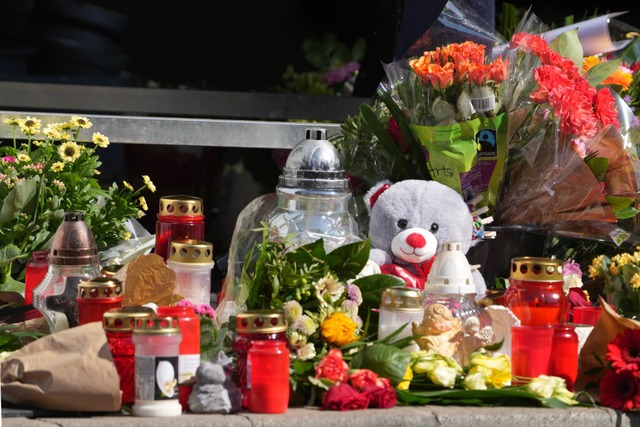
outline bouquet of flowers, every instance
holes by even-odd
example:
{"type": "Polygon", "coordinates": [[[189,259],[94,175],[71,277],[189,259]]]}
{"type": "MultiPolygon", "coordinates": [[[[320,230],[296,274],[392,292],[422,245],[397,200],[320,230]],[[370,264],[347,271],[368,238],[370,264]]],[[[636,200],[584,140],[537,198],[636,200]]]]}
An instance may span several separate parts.
{"type": "Polygon", "coordinates": [[[369,187],[384,178],[394,182],[406,179],[434,179],[456,190],[468,200],[476,199],[477,205],[493,208],[498,191],[506,150],[507,119],[502,102],[502,84],[507,78],[508,62],[500,57],[490,59],[492,45],[503,40],[498,34],[489,30],[490,26],[461,2],[450,1],[428,34],[410,50],[410,56],[385,65],[386,80],[380,83],[377,94],[380,100],[371,105],[362,105],[359,116],[347,120],[342,127],[342,133],[335,141],[346,170],[369,187]],[[437,29],[468,26],[469,31],[451,32],[437,29]],[[471,35],[481,35],[470,40],[471,35]]]}
{"type": "Polygon", "coordinates": [[[599,277],[604,277],[605,283],[603,290],[610,298],[611,303],[619,314],[625,317],[633,319],[640,319],[640,250],[631,254],[626,252],[617,254],[611,257],[607,255],[600,255],[594,258],[588,268],[590,278],[595,279],[599,277]]]}
{"type": "Polygon", "coordinates": [[[72,116],[68,123],[51,123],[43,127],[42,121],[34,117],[8,119],[4,122],[13,127],[14,136],[13,141],[0,144],[0,292],[24,293],[25,265],[34,252],[48,250],[55,232],[62,221],[65,211],[78,210],[84,212],[84,219],[91,229],[99,249],[104,249],[133,236],[127,223],[130,218],[143,216],[148,207],[142,192],[146,190],[155,192],[156,188],[148,176],[142,176],[142,185],[136,189],[124,180],[121,188],[115,182],[106,188],[102,187],[97,178],[100,165],[98,150],[109,145],[109,138],[96,131],[88,142],[81,142],[81,131],[92,128],[92,123],[86,117],[72,116]]]}
{"type": "Polygon", "coordinates": [[[624,411],[640,409],[640,367],[637,356],[640,352],[640,329],[627,329],[619,334],[607,345],[606,352],[605,372],[599,382],[600,403],[605,406],[624,411]]]}
{"type": "Polygon", "coordinates": [[[505,53],[512,66],[509,82],[504,83],[511,97],[505,100],[510,117],[509,134],[509,152],[500,196],[494,217],[498,223],[546,225],[576,220],[611,222],[634,216],[637,212],[631,205],[636,200],[637,184],[630,158],[623,145],[614,97],[609,87],[599,86],[618,67],[616,62],[599,62],[583,74],[583,59],[582,48],[575,30],[566,31],[549,43],[532,29],[534,18],[530,15],[525,17],[520,29],[512,38],[509,52],[505,53]]]}

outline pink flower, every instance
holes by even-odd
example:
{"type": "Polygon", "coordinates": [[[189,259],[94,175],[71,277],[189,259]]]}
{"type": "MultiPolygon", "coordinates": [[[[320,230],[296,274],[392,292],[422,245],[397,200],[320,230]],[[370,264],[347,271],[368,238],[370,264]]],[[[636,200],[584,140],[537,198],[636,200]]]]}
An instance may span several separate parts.
{"type": "Polygon", "coordinates": [[[9,163],[17,163],[18,161],[15,157],[8,155],[9,156],[5,156],[0,159],[1,160],[4,162],[9,163]]]}

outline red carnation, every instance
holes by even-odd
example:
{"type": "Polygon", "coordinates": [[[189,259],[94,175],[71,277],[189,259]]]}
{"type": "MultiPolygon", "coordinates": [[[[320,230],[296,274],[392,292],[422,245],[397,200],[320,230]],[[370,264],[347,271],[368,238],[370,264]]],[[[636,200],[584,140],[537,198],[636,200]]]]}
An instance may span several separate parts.
{"type": "Polygon", "coordinates": [[[609,89],[605,88],[601,88],[597,92],[595,100],[595,110],[597,118],[601,122],[603,127],[613,124],[618,129],[620,127],[615,106],[615,100],[609,89]]]}
{"type": "Polygon", "coordinates": [[[341,351],[336,348],[332,348],[328,353],[318,364],[315,369],[316,371],[316,378],[319,379],[325,378],[337,383],[340,382],[346,381],[348,377],[347,372],[349,368],[347,363],[343,360],[341,351]]]}

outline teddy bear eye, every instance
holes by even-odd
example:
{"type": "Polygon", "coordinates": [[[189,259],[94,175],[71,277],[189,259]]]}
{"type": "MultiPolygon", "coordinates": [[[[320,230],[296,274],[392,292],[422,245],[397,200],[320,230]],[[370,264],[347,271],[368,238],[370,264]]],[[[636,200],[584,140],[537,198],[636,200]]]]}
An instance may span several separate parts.
{"type": "Polygon", "coordinates": [[[430,230],[432,233],[436,233],[437,232],[439,228],[438,224],[434,223],[433,223],[430,228],[430,230]]]}
{"type": "Polygon", "coordinates": [[[400,219],[399,221],[398,219],[397,226],[401,229],[405,229],[407,227],[408,221],[404,219],[400,219]]]}

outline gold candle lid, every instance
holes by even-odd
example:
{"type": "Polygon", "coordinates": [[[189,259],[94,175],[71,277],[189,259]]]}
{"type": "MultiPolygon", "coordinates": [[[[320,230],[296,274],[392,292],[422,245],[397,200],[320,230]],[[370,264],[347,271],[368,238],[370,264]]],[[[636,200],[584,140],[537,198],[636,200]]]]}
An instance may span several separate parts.
{"type": "Polygon", "coordinates": [[[203,200],[198,197],[183,195],[172,195],[170,196],[165,196],[160,198],[159,203],[159,216],[204,216],[203,211],[203,200]]]}
{"type": "Polygon", "coordinates": [[[179,324],[179,320],[177,317],[169,316],[152,316],[154,317],[137,318],[134,323],[133,334],[138,335],[165,335],[181,333],[179,324]]]}
{"type": "Polygon", "coordinates": [[[194,265],[210,265],[213,261],[213,247],[212,243],[193,239],[182,239],[178,240],[172,240],[170,243],[170,247],[168,261],[183,263],[194,265]]]}
{"type": "Polygon", "coordinates": [[[511,259],[511,264],[510,279],[534,281],[563,281],[563,261],[555,258],[531,257],[519,257],[511,259]]]}
{"type": "Polygon", "coordinates": [[[124,265],[120,264],[113,264],[102,267],[101,272],[103,276],[110,278],[115,276],[116,274],[124,265]]]}
{"type": "Polygon", "coordinates": [[[285,318],[284,313],[280,311],[264,310],[257,310],[236,314],[236,333],[275,333],[285,331],[287,330],[287,324],[285,318]]]}
{"type": "Polygon", "coordinates": [[[392,287],[384,290],[381,296],[381,302],[380,307],[395,312],[422,312],[423,292],[416,288],[400,287],[392,287]]]}
{"type": "Polygon", "coordinates": [[[152,308],[140,306],[130,306],[128,307],[110,309],[103,314],[103,329],[106,331],[119,331],[121,332],[132,331],[135,325],[135,319],[146,318],[153,316],[155,313],[152,308]]]}
{"type": "Polygon", "coordinates": [[[121,281],[115,278],[101,277],[97,277],[90,280],[81,280],[78,286],[78,298],[94,299],[117,298],[122,298],[124,289],[121,281]]]}

